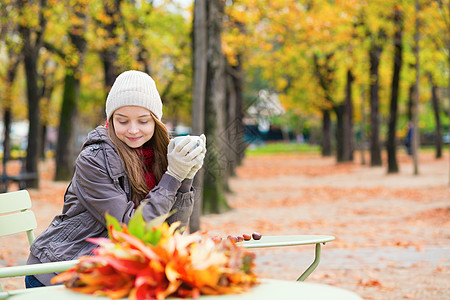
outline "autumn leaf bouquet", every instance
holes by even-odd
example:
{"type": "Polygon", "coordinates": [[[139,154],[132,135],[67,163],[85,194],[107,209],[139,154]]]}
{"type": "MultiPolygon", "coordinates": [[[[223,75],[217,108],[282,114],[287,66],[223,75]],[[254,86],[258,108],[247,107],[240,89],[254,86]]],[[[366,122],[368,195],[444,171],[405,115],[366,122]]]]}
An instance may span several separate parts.
{"type": "Polygon", "coordinates": [[[161,222],[167,215],[148,223],[144,222],[141,206],[127,225],[121,224],[112,216],[106,215],[108,227],[109,238],[92,238],[88,241],[99,245],[94,251],[93,256],[82,256],[76,266],[54,277],[51,283],[63,283],[71,290],[83,293],[106,296],[112,299],[127,297],[131,299],[164,299],[169,296],[186,297],[197,297],[201,294],[213,295],[244,292],[257,283],[257,279],[253,272],[255,256],[229,239],[224,239],[219,242],[198,233],[182,235],[178,229],[180,223],[174,223],[170,225],[161,222]]]}

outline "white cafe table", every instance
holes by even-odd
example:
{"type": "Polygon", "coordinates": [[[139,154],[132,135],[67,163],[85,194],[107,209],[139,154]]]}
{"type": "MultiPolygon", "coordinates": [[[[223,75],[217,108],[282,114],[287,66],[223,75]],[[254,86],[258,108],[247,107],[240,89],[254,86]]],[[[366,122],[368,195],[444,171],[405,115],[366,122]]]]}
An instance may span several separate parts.
{"type": "MultiPolygon", "coordinates": [[[[290,281],[267,279],[261,279],[261,284],[254,287],[249,291],[241,294],[233,294],[214,296],[201,296],[197,299],[204,300],[211,299],[224,300],[272,300],[276,299],[291,300],[348,300],[362,300],[362,298],[353,292],[340,288],[328,285],[294,281],[290,281]]],[[[0,299],[15,300],[106,300],[110,298],[100,296],[96,296],[74,292],[61,285],[53,286],[6,292],[0,293],[0,299]]],[[[166,299],[174,300],[179,298],[170,297],[166,299]]]]}
{"type": "Polygon", "coordinates": [[[321,245],[334,240],[336,238],[334,236],[324,235],[280,235],[278,236],[262,236],[260,240],[256,240],[244,241],[240,243],[243,247],[248,248],[261,248],[274,247],[293,246],[302,245],[315,244],[315,257],[313,262],[301,275],[297,280],[300,281],[304,281],[317,267],[320,261],[321,253],[321,245]]]}
{"type": "MultiPolygon", "coordinates": [[[[314,270],[318,265],[320,261],[321,251],[321,245],[334,240],[334,236],[322,235],[282,235],[278,236],[262,236],[260,240],[253,240],[240,242],[239,244],[246,248],[263,248],[272,247],[295,246],[300,245],[315,244],[315,258],[313,262],[303,273],[297,280],[300,281],[304,281],[314,270]]],[[[34,275],[57,271],[61,272],[75,266],[78,262],[78,260],[72,260],[70,261],[65,261],[41,264],[20,266],[16,266],[4,268],[0,268],[0,278],[16,276],[34,275]]]]}

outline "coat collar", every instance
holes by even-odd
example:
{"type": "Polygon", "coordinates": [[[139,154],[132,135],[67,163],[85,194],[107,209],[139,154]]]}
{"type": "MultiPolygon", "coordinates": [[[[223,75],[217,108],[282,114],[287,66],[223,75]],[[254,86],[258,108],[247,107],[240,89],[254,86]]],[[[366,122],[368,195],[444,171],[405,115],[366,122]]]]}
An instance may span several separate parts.
{"type": "Polygon", "coordinates": [[[99,145],[103,152],[105,156],[106,166],[109,173],[112,179],[118,179],[126,174],[119,156],[116,150],[114,145],[110,139],[108,135],[107,129],[103,126],[99,126],[91,131],[88,135],[86,139],[83,144],[83,148],[93,145],[99,145]]]}

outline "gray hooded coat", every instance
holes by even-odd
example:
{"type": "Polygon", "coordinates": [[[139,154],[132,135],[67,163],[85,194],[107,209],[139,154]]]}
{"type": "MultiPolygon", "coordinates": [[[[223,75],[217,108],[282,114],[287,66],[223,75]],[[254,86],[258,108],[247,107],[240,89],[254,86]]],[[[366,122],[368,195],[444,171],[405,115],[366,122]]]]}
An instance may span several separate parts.
{"type": "MultiPolygon", "coordinates": [[[[76,259],[83,255],[90,255],[90,253],[97,246],[85,240],[90,237],[107,237],[106,221],[104,216],[106,211],[120,222],[127,224],[135,211],[135,206],[131,198],[131,189],[128,178],[125,172],[118,154],[109,138],[105,127],[100,126],[90,132],[77,159],[74,176],[65,193],[62,213],[56,216],[46,230],[36,238],[30,249],[28,264],[69,260],[76,259]]],[[[194,192],[192,188],[192,180],[185,180],[181,183],[170,175],[164,174],[158,185],[151,190],[145,198],[143,214],[146,221],[175,210],[176,212],[167,219],[168,224],[177,221],[181,221],[181,226],[186,226],[193,209],[194,199],[194,192]]],[[[50,280],[55,274],[39,274],[34,276],[45,285],[50,285],[50,280]]]]}

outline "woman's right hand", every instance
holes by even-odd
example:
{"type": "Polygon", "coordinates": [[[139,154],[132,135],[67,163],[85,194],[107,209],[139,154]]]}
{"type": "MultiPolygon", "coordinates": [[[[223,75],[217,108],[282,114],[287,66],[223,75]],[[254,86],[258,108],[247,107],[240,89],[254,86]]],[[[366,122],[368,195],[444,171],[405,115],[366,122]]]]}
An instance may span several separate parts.
{"type": "Polygon", "coordinates": [[[195,158],[196,162],[194,166],[187,175],[186,178],[189,179],[193,179],[196,174],[203,165],[203,163],[206,153],[206,137],[203,133],[200,137],[203,142],[202,144],[203,148],[203,151],[195,158]]]}
{"type": "Polygon", "coordinates": [[[168,154],[167,152],[168,164],[167,173],[181,182],[184,180],[192,168],[196,165],[197,161],[197,157],[203,153],[203,149],[204,145],[200,145],[194,148],[198,141],[194,138],[187,135],[185,138],[175,145],[174,140],[171,140],[168,146],[168,154]]]}

